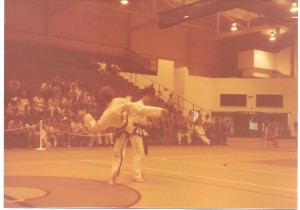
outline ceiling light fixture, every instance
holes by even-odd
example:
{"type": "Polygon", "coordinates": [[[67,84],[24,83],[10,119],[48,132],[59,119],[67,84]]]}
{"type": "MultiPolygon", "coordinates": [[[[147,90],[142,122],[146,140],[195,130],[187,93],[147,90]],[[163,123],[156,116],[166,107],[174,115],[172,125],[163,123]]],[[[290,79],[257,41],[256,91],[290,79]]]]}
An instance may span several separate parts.
{"type": "Polygon", "coordinates": [[[272,31],[269,38],[270,41],[275,41],[276,39],[276,33],[273,31],[272,31]]]}
{"type": "Polygon", "coordinates": [[[294,13],[297,12],[298,12],[298,6],[297,2],[293,2],[292,4],[292,8],[291,6],[290,11],[294,13]]]}
{"type": "Polygon", "coordinates": [[[236,31],[238,29],[237,24],[238,23],[232,23],[231,30],[232,31],[236,31]]]}
{"type": "Polygon", "coordinates": [[[185,19],[189,18],[189,16],[187,15],[185,15],[184,18],[185,19]]]}
{"type": "Polygon", "coordinates": [[[124,5],[126,5],[130,2],[127,0],[121,0],[120,3],[124,5]]]}

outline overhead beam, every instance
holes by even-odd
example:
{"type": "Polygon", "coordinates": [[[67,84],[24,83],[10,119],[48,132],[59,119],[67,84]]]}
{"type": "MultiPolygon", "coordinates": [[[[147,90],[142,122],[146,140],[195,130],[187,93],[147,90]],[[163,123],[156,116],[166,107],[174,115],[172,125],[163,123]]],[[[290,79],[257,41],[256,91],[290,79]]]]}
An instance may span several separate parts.
{"type": "Polygon", "coordinates": [[[223,16],[227,19],[232,22],[236,22],[239,27],[245,29],[245,25],[244,27],[242,24],[241,25],[239,20],[236,20],[232,18],[225,13],[222,13],[223,16]]]}
{"type": "Polygon", "coordinates": [[[244,6],[252,4],[256,2],[258,0],[201,0],[190,4],[188,4],[163,12],[159,14],[159,27],[161,28],[165,28],[173,26],[190,20],[207,16],[221,12],[229,10],[236,8],[240,6],[244,6]]]}

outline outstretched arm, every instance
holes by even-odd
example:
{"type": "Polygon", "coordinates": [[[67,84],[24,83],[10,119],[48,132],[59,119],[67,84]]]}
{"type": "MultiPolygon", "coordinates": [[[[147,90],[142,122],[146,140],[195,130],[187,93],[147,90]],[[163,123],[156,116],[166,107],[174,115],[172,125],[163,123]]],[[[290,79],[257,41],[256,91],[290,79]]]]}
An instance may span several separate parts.
{"type": "Polygon", "coordinates": [[[128,110],[131,112],[135,112],[139,114],[145,115],[151,117],[164,117],[168,115],[168,110],[162,108],[151,106],[144,105],[142,106],[137,106],[133,103],[128,103],[128,110]]]}

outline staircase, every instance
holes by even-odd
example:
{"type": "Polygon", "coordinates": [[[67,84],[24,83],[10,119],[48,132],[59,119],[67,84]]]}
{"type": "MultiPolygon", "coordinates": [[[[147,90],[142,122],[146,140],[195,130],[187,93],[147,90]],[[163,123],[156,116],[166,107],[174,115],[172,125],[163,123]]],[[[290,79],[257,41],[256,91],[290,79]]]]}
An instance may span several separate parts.
{"type": "Polygon", "coordinates": [[[119,75],[129,82],[133,84],[137,87],[139,88],[143,88],[150,85],[153,85],[156,90],[160,90],[162,98],[166,101],[168,100],[168,96],[172,93],[176,102],[176,109],[183,112],[187,114],[190,110],[195,110],[200,111],[203,117],[206,114],[210,114],[210,111],[204,109],[200,106],[178,95],[174,93],[174,91],[167,88],[163,85],[154,81],[145,75],[132,73],[122,72],[119,75]]]}
{"type": "Polygon", "coordinates": [[[89,89],[90,89],[96,94],[100,87],[107,86],[111,86],[115,91],[116,97],[124,97],[130,95],[133,99],[134,101],[139,99],[140,97],[140,89],[135,86],[131,83],[130,83],[119,75],[108,75],[110,76],[100,74],[100,73],[95,70],[91,71],[92,70],[81,69],[69,68],[65,68],[58,71],[56,72],[58,73],[63,77],[61,78],[79,79],[85,83],[89,89]]]}

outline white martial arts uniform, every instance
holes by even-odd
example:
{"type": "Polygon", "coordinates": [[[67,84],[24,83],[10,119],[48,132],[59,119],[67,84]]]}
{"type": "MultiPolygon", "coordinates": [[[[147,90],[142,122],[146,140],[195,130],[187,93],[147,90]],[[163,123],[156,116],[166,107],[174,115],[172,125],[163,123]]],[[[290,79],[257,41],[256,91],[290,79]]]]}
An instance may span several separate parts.
{"type": "Polygon", "coordinates": [[[196,136],[202,140],[202,141],[208,145],[210,145],[210,141],[207,137],[205,133],[205,131],[203,127],[203,126],[200,125],[196,125],[195,128],[195,132],[196,136]]]}
{"type": "Polygon", "coordinates": [[[146,106],[139,102],[133,103],[129,100],[125,98],[114,98],[111,102],[106,109],[100,119],[96,122],[89,114],[84,117],[85,126],[91,131],[95,133],[105,133],[107,128],[116,128],[116,141],[114,147],[112,170],[112,176],[116,177],[119,175],[122,164],[125,154],[125,150],[128,139],[132,137],[131,143],[135,154],[134,163],[134,178],[141,178],[141,166],[144,155],[144,151],[141,137],[135,135],[131,136],[136,127],[133,124],[133,117],[135,118],[136,123],[143,123],[145,126],[144,121],[147,116],[160,117],[162,109],[160,108],[150,106],[146,106]],[[136,120],[140,117],[140,121],[136,120]]]}
{"type": "Polygon", "coordinates": [[[140,112],[131,112],[131,116],[133,123],[134,127],[134,131],[133,132],[130,136],[130,140],[134,154],[134,163],[133,174],[133,178],[138,179],[140,179],[142,174],[142,163],[145,155],[143,138],[145,134],[147,131],[143,128],[148,125],[148,122],[147,117],[160,117],[162,109],[157,107],[147,106],[144,104],[142,100],[133,103],[134,106],[139,109],[143,108],[148,111],[140,112]]]}

